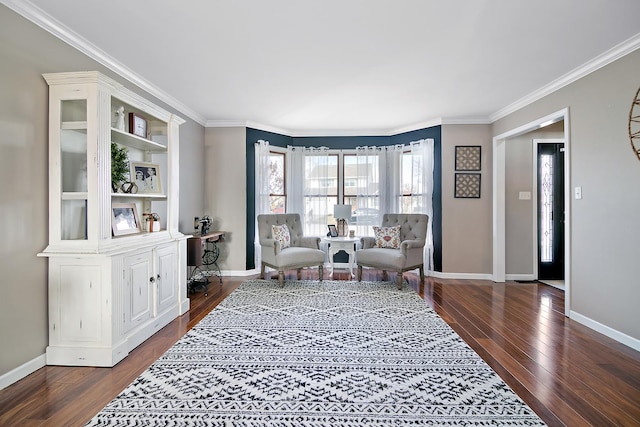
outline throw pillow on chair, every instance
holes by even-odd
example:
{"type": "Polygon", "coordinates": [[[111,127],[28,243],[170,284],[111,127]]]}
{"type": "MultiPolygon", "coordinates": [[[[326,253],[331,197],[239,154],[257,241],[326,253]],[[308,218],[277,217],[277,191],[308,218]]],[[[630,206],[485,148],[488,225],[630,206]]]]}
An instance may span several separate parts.
{"type": "Polygon", "coordinates": [[[280,243],[282,250],[291,246],[291,239],[289,229],[285,223],[281,225],[272,225],[272,234],[274,239],[280,243]]]}
{"type": "Polygon", "coordinates": [[[373,226],[375,238],[375,246],[380,248],[384,248],[397,249],[400,247],[400,226],[383,227],[373,226]]]}

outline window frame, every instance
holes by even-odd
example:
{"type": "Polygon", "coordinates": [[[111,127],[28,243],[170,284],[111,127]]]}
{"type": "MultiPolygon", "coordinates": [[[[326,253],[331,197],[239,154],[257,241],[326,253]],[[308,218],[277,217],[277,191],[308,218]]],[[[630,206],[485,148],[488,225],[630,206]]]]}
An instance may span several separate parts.
{"type": "Polygon", "coordinates": [[[283,184],[282,186],[283,190],[283,194],[275,193],[271,192],[272,185],[271,184],[271,174],[269,174],[269,187],[270,213],[278,213],[273,211],[272,206],[272,202],[273,198],[280,197],[284,198],[284,212],[282,213],[287,213],[287,159],[286,150],[282,149],[276,149],[280,147],[270,147],[269,152],[270,157],[273,155],[282,156],[282,161],[283,167],[282,174],[283,184]]]}

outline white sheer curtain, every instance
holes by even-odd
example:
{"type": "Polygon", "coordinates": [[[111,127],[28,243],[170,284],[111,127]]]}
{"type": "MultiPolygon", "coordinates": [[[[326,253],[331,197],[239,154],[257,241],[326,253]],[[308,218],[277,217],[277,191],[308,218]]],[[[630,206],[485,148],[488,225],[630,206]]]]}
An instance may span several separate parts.
{"type": "Polygon", "coordinates": [[[258,266],[261,264],[261,253],[258,235],[257,216],[260,214],[265,214],[270,213],[269,171],[270,150],[268,141],[260,140],[255,143],[255,219],[254,255],[255,265],[258,266]]]}
{"type": "Polygon", "coordinates": [[[288,146],[287,151],[287,213],[300,213],[303,226],[304,234],[312,236],[324,236],[327,232],[327,223],[328,215],[332,212],[335,200],[328,197],[329,189],[338,184],[332,176],[329,154],[327,147],[298,147],[288,146]]]}
{"type": "Polygon", "coordinates": [[[350,221],[350,228],[355,229],[355,234],[359,236],[373,236],[372,225],[380,225],[381,215],[384,207],[381,203],[381,188],[384,184],[384,179],[385,171],[381,161],[383,149],[380,147],[356,147],[356,171],[355,176],[357,181],[356,186],[356,202],[354,207],[354,221],[350,221]]]}
{"type": "Polygon", "coordinates": [[[403,145],[384,147],[356,147],[356,154],[357,176],[358,182],[355,214],[355,222],[351,224],[355,229],[358,236],[373,236],[373,225],[380,225],[383,213],[399,212],[399,207],[401,160],[403,145]]]}
{"type": "Polygon", "coordinates": [[[433,269],[432,201],[433,183],[434,143],[432,139],[411,142],[408,146],[400,145],[381,147],[357,147],[356,152],[357,174],[358,182],[356,216],[356,222],[352,223],[358,236],[373,235],[372,225],[380,225],[383,213],[423,213],[429,215],[429,221],[425,249],[425,266],[428,271],[433,269]]]}
{"type": "MultiPolygon", "coordinates": [[[[434,156],[434,141],[431,139],[425,139],[410,143],[411,163],[410,167],[410,186],[409,191],[412,195],[409,205],[403,208],[409,213],[422,213],[429,215],[424,257],[425,271],[433,271],[433,235],[432,231],[433,209],[433,178],[434,156]]],[[[408,165],[403,170],[409,169],[408,165]]]]}

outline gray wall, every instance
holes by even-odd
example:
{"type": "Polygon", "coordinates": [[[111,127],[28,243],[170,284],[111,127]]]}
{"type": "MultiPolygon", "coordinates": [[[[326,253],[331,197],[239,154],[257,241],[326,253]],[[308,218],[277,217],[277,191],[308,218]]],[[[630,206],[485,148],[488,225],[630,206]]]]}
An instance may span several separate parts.
{"type": "Polygon", "coordinates": [[[640,300],[640,279],[638,267],[638,257],[640,245],[640,228],[638,217],[640,210],[640,163],[632,151],[628,135],[628,118],[632,102],[640,84],[640,49],[593,73],[494,123],[493,134],[498,135],[565,108],[569,107],[569,131],[570,135],[571,187],[582,186],[583,200],[571,200],[571,308],[577,317],[589,320],[635,339],[640,340],[640,312],[637,307],[640,300]]]}
{"type": "Polygon", "coordinates": [[[246,244],[246,156],[246,128],[242,127],[232,128],[207,128],[205,134],[205,149],[206,167],[205,180],[206,184],[205,213],[212,217],[216,229],[225,231],[225,240],[219,246],[221,252],[218,264],[222,270],[245,272],[246,244]]]}
{"type": "Polygon", "coordinates": [[[442,244],[442,273],[484,274],[489,276],[492,272],[492,144],[491,127],[487,125],[442,125],[442,244]],[[477,199],[454,198],[455,145],[481,145],[481,197],[477,199]]]}
{"type": "Polygon", "coordinates": [[[187,120],[181,127],[180,225],[191,231],[193,222],[192,214],[203,210],[204,128],[184,115],[159,102],[89,58],[0,4],[0,218],[0,236],[0,290],[0,376],[44,354],[48,342],[47,327],[47,259],[36,257],[48,244],[48,86],[40,74],[48,72],[95,70],[102,72],[187,120]]]}

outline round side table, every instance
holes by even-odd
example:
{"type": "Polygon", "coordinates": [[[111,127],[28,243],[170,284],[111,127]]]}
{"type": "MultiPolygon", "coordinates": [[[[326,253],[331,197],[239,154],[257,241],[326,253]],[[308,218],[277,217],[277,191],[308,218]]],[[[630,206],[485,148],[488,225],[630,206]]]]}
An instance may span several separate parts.
{"type": "Polygon", "coordinates": [[[352,278],[354,275],[353,271],[355,256],[355,243],[359,241],[360,237],[326,237],[322,240],[328,244],[328,253],[331,266],[331,273],[333,276],[334,268],[334,262],[333,258],[335,254],[342,250],[348,254],[349,258],[349,269],[352,278]]]}

